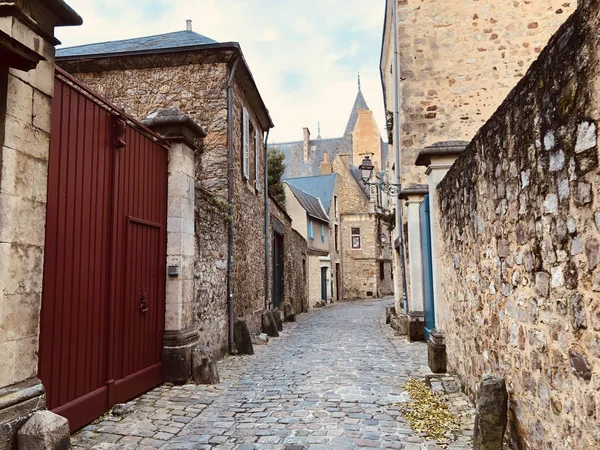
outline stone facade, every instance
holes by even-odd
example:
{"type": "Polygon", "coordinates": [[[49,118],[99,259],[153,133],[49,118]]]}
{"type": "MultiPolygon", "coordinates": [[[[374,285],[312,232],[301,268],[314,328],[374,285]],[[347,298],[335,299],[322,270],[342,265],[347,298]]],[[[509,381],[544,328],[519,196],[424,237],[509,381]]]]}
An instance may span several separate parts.
{"type": "MultiPolygon", "coordinates": [[[[528,67],[538,56],[550,37],[575,9],[577,2],[560,0],[499,2],[492,0],[454,2],[450,4],[437,0],[399,0],[398,5],[398,30],[401,113],[401,136],[403,183],[427,183],[424,171],[413,164],[420,149],[439,141],[469,140],[494,112],[508,93],[525,74],[528,67]]],[[[386,109],[393,110],[393,104],[388,104],[386,109]]]]}
{"type": "Polygon", "coordinates": [[[199,342],[203,345],[210,347],[217,357],[228,352],[228,342],[227,327],[228,323],[227,294],[228,211],[227,203],[216,198],[203,188],[196,186],[196,255],[194,271],[195,291],[194,313],[199,333],[199,342]]]}
{"type": "MultiPolygon", "coordinates": [[[[99,58],[89,62],[66,58],[60,59],[59,64],[93,89],[135,117],[142,117],[157,109],[174,106],[202,125],[208,133],[202,146],[196,184],[212,195],[218,204],[228,204],[228,187],[229,171],[227,83],[231,73],[230,61],[235,55],[234,49],[222,49],[218,51],[181,51],[170,54],[141,55],[116,58],[99,58]]],[[[232,122],[234,158],[233,187],[234,213],[233,283],[234,313],[236,318],[246,320],[251,332],[260,332],[261,315],[265,307],[265,243],[264,168],[263,133],[270,125],[270,121],[244,63],[240,62],[233,83],[233,99],[232,122]],[[250,127],[249,175],[247,180],[242,170],[243,150],[242,124],[244,107],[249,115],[250,127]]],[[[222,346],[222,335],[217,337],[215,328],[203,339],[216,341],[222,346]]],[[[196,298],[196,315],[203,309],[206,314],[206,299],[196,298]]],[[[219,311],[216,320],[210,327],[221,328],[219,311]]],[[[203,294],[205,290],[196,288],[196,294],[203,294]]],[[[196,279],[203,278],[202,274],[196,272],[196,279]]],[[[201,213],[204,205],[195,209],[201,213]]],[[[196,270],[206,262],[202,261],[196,270]]]]}
{"type": "MultiPolygon", "coordinates": [[[[270,249],[274,246],[276,232],[282,236],[283,250],[283,289],[281,303],[286,302],[291,304],[296,314],[308,311],[308,295],[307,291],[308,281],[308,252],[307,242],[302,235],[292,228],[292,219],[271,197],[269,203],[270,225],[270,249]]],[[[270,255],[270,273],[269,277],[270,283],[270,304],[275,307],[273,303],[274,266],[275,265],[273,250],[270,255]]]]}
{"type": "MultiPolygon", "coordinates": [[[[442,287],[439,327],[446,333],[448,369],[459,374],[471,395],[485,373],[496,373],[506,380],[509,393],[509,434],[518,449],[583,449],[600,448],[598,425],[600,414],[600,219],[598,131],[600,93],[600,1],[580,1],[580,7],[552,39],[545,50],[487,124],[478,133],[438,187],[439,226],[442,287]]],[[[550,15],[538,10],[540,21],[550,15]]],[[[527,8],[539,8],[539,4],[533,1],[527,8]]]]}
{"type": "MultiPolygon", "coordinates": [[[[388,163],[385,167],[390,178],[396,182],[396,168],[400,167],[400,182],[404,188],[412,183],[427,184],[428,178],[423,168],[414,164],[420,150],[437,142],[456,140],[470,140],[497,108],[508,93],[524,75],[531,62],[535,60],[550,37],[575,9],[577,1],[547,0],[498,2],[493,0],[470,0],[450,3],[438,0],[397,0],[397,17],[393,16],[393,0],[388,0],[380,64],[388,123],[388,136],[395,138],[395,130],[391,114],[395,107],[394,78],[399,78],[399,137],[400,161],[396,165],[395,148],[390,147],[388,163]],[[397,23],[399,60],[397,76],[393,68],[394,46],[393,27],[394,19],[397,23]]],[[[401,306],[402,284],[399,254],[395,254],[396,308],[401,306]]],[[[406,268],[408,266],[408,238],[405,232],[404,239],[406,268]]],[[[393,235],[394,242],[398,239],[398,226],[393,235]]],[[[405,220],[407,212],[405,207],[402,213],[405,220]]]]}
{"type": "Polygon", "coordinates": [[[342,279],[342,299],[351,300],[372,297],[382,297],[393,293],[392,255],[391,234],[382,214],[383,210],[376,202],[378,197],[373,187],[370,198],[364,191],[362,184],[351,171],[349,158],[347,154],[337,155],[332,164],[332,171],[338,175],[340,219],[340,244],[342,279]],[[352,249],[353,238],[352,233],[354,227],[360,230],[360,249],[352,249]]]}
{"type": "Polygon", "coordinates": [[[43,387],[37,378],[40,316],[44,255],[49,139],[51,124],[51,104],[54,91],[54,46],[59,43],[54,37],[54,27],[81,24],[81,19],[62,1],[47,2],[31,1],[26,3],[9,0],[0,4],[0,298],[0,353],[3,363],[0,368],[0,449],[4,450],[16,445],[15,434],[18,428],[35,410],[46,407],[43,387]]]}

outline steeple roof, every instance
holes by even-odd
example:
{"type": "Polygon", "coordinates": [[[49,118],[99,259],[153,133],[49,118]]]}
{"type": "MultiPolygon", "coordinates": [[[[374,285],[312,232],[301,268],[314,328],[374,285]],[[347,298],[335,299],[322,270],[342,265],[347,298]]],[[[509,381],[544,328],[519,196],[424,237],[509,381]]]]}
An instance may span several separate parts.
{"type": "Polygon", "coordinates": [[[345,130],[344,137],[349,137],[354,130],[358,119],[358,114],[360,110],[369,110],[368,106],[360,88],[360,83],[359,85],[359,89],[345,130]]]}

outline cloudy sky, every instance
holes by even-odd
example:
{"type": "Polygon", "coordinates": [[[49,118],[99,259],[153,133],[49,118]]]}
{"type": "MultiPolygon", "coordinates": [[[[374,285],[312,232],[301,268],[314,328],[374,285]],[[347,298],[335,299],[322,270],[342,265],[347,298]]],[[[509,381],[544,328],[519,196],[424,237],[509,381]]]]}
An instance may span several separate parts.
{"type": "Polygon", "coordinates": [[[83,27],[57,28],[57,37],[67,46],[137,37],[184,30],[186,19],[193,19],[193,30],[218,41],[239,41],[276,126],[270,137],[271,143],[302,139],[302,127],[309,126],[313,135],[317,135],[317,121],[321,121],[321,133],[324,138],[341,136],[357,91],[357,72],[361,75],[363,92],[385,139],[383,103],[378,71],[385,0],[74,0],[67,1],[84,19],[83,27]]]}

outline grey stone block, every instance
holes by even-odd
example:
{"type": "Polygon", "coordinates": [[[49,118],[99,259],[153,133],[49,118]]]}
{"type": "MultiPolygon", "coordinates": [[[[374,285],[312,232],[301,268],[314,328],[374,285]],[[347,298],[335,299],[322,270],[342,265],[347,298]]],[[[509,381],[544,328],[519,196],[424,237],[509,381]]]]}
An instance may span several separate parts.
{"type": "Polygon", "coordinates": [[[273,313],[270,311],[265,311],[262,315],[262,332],[266,334],[270,337],[279,337],[279,334],[273,313]]]}
{"type": "Polygon", "coordinates": [[[237,320],[234,325],[234,340],[237,350],[238,354],[246,354],[250,355],[254,354],[253,345],[252,346],[251,336],[246,322],[242,320],[237,320]]]}
{"type": "Polygon", "coordinates": [[[428,342],[428,366],[433,373],[445,373],[446,369],[447,361],[445,339],[443,333],[434,329],[430,334],[430,338],[428,342]]]}
{"type": "Polygon", "coordinates": [[[286,322],[294,322],[297,320],[296,319],[293,307],[290,303],[284,303],[284,317],[286,322]]]}
{"type": "Polygon", "coordinates": [[[490,375],[485,375],[481,383],[477,395],[473,447],[474,450],[502,450],[504,434],[506,429],[507,422],[508,400],[508,394],[504,380],[496,376],[490,375]]]}
{"type": "Polygon", "coordinates": [[[210,349],[205,346],[195,346],[192,351],[192,372],[194,381],[196,385],[205,384],[207,385],[218,384],[220,380],[216,362],[210,349]]]}
{"type": "Polygon", "coordinates": [[[64,450],[71,449],[69,423],[67,419],[49,411],[38,411],[21,427],[17,434],[18,446],[19,450],[38,450],[42,449],[49,450],[64,450]]]}

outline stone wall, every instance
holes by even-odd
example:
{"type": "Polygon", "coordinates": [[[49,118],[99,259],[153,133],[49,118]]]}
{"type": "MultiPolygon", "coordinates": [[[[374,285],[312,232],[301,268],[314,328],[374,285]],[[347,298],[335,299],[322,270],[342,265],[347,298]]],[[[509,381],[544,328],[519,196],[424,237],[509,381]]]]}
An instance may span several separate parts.
{"type": "Polygon", "coordinates": [[[296,314],[308,311],[308,295],[307,291],[308,281],[308,266],[307,241],[296,231],[292,227],[292,220],[283,209],[279,207],[277,203],[270,198],[269,202],[270,224],[270,275],[269,273],[270,287],[269,296],[272,304],[273,273],[274,261],[273,254],[275,231],[283,235],[284,265],[284,273],[282,301],[290,303],[293,307],[296,314]]]}
{"type": "Polygon", "coordinates": [[[378,297],[378,285],[379,269],[377,259],[375,216],[370,214],[343,214],[341,230],[344,286],[343,298],[347,300],[363,299],[370,297],[374,298],[378,297]],[[352,249],[351,228],[360,228],[361,249],[352,249]]]}
{"type": "MultiPolygon", "coordinates": [[[[235,158],[234,183],[234,194],[235,200],[234,211],[234,247],[233,288],[235,308],[235,316],[247,321],[251,332],[260,332],[261,326],[261,315],[265,308],[265,216],[264,193],[264,167],[265,169],[262,132],[245,96],[245,92],[234,82],[233,138],[235,158]],[[242,108],[244,104],[248,110],[251,121],[257,128],[260,135],[259,142],[259,147],[256,155],[259,159],[259,189],[250,181],[244,180],[242,173],[242,108]]],[[[255,154],[250,152],[249,162],[251,169],[255,168],[255,154]]]]}
{"type": "Polygon", "coordinates": [[[198,181],[201,186],[218,195],[227,198],[227,171],[228,163],[227,140],[227,83],[228,71],[226,63],[194,63],[183,66],[168,66],[158,67],[161,63],[160,59],[149,57],[148,62],[144,61],[139,64],[151,67],[125,70],[111,70],[91,72],[78,72],[76,63],[58,62],[85,84],[137,119],[142,120],[150,113],[163,108],[175,107],[191,117],[204,128],[207,134],[203,144],[200,171],[202,176],[198,181]]]}
{"type": "Polygon", "coordinates": [[[446,333],[449,371],[458,372],[471,395],[485,373],[496,373],[506,379],[510,394],[509,431],[512,440],[522,449],[583,449],[600,448],[598,421],[600,417],[600,194],[600,176],[597,131],[600,109],[600,1],[588,0],[565,24],[491,119],[480,131],[438,187],[442,266],[440,270],[444,292],[439,300],[441,323],[436,325],[446,333]]]}
{"type": "Polygon", "coordinates": [[[196,232],[196,256],[194,270],[194,315],[198,327],[200,343],[208,346],[218,355],[222,355],[228,352],[227,266],[228,248],[228,208],[227,203],[214,197],[204,189],[197,187],[196,192],[195,220],[196,232]]]}
{"type": "MultiPolygon", "coordinates": [[[[527,1],[468,0],[451,2],[440,0],[398,0],[399,65],[400,71],[401,136],[403,183],[427,183],[423,168],[414,166],[416,155],[424,147],[439,141],[458,140],[470,140],[497,108],[508,93],[524,75],[530,64],[539,54],[549,38],[576,8],[576,0],[543,0],[527,1]]],[[[388,109],[393,110],[393,103],[388,101],[388,109]]]]}

